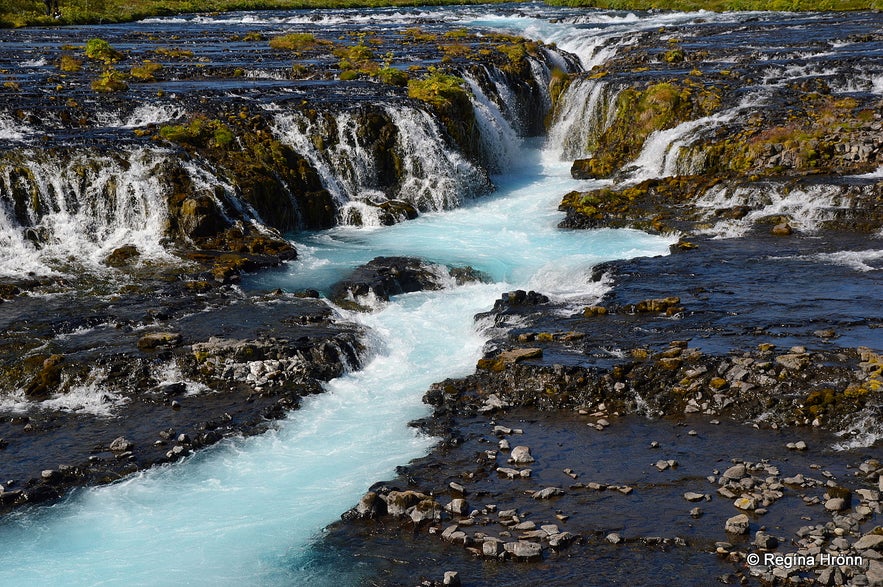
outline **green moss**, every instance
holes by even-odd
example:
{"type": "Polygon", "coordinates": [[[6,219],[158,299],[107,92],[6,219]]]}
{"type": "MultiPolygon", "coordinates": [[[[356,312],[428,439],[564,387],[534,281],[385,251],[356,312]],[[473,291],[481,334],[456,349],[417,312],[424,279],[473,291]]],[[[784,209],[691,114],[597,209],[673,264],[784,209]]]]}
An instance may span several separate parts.
{"type": "Polygon", "coordinates": [[[161,47],[153,50],[155,54],[166,57],[176,59],[181,59],[192,58],[195,54],[190,50],[175,48],[161,47]]]}
{"type": "Polygon", "coordinates": [[[469,97],[465,89],[465,82],[462,78],[437,71],[433,71],[420,79],[412,79],[408,81],[408,93],[410,97],[443,109],[451,107],[455,103],[464,99],[468,101],[469,97]]]}
{"type": "Polygon", "coordinates": [[[643,88],[628,88],[619,93],[616,101],[614,122],[600,136],[590,137],[589,149],[595,154],[583,163],[585,173],[595,177],[606,177],[639,154],[644,143],[651,133],[673,127],[685,121],[710,114],[720,106],[720,91],[712,87],[695,86],[685,83],[659,82],[643,88]]]}
{"type": "Polygon", "coordinates": [[[403,70],[388,66],[379,70],[376,75],[377,79],[384,83],[403,87],[407,86],[410,78],[407,72],[403,71],[403,70]]]}
{"type": "Polygon", "coordinates": [[[98,38],[93,38],[88,41],[84,50],[85,54],[89,59],[101,61],[106,64],[110,64],[119,60],[123,57],[122,53],[114,49],[106,40],[98,38]]]}
{"type": "Polygon", "coordinates": [[[127,90],[128,86],[125,81],[126,75],[114,69],[107,69],[98,78],[92,81],[91,86],[92,90],[101,93],[109,93],[127,90]]]}
{"type": "Polygon", "coordinates": [[[274,49],[291,51],[296,52],[312,49],[318,46],[319,42],[313,34],[309,33],[292,33],[273,38],[269,42],[269,46],[274,49]]]}
{"type": "Polygon", "coordinates": [[[58,66],[61,71],[71,73],[79,72],[82,68],[82,62],[71,55],[63,54],[59,60],[58,66]]]}
{"type": "Polygon", "coordinates": [[[133,66],[130,70],[130,74],[133,79],[143,82],[148,82],[155,81],[155,74],[163,67],[159,64],[148,60],[144,60],[141,65],[133,66]]]}
{"type": "Polygon", "coordinates": [[[196,147],[206,147],[225,148],[229,146],[235,138],[231,129],[221,121],[208,119],[202,116],[197,116],[187,125],[167,125],[160,128],[159,134],[163,139],[180,144],[196,147]]]}

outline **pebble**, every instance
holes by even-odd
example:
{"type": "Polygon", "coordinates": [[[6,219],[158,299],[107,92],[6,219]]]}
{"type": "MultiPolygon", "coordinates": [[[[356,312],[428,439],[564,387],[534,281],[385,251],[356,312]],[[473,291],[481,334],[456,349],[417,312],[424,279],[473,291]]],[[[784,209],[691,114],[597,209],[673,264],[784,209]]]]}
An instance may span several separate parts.
{"type": "Polygon", "coordinates": [[[704,500],[706,496],[702,494],[694,492],[686,492],[683,496],[687,501],[691,502],[695,502],[699,501],[704,500]]]}
{"type": "Polygon", "coordinates": [[[690,510],[690,514],[692,518],[697,518],[701,517],[703,513],[700,507],[695,507],[690,510]]]}
{"type": "Polygon", "coordinates": [[[454,571],[447,571],[444,573],[443,584],[450,587],[461,587],[461,581],[458,572],[454,571]]]}

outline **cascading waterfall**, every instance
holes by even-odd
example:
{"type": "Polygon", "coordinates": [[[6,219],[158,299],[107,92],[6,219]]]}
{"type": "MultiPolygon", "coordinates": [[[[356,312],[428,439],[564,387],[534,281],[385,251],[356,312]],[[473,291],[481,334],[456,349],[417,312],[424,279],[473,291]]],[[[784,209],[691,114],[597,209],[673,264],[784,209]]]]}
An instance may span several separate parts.
{"type": "Polygon", "coordinates": [[[97,268],[104,257],[115,248],[125,244],[134,244],[145,257],[164,258],[167,254],[161,243],[167,216],[165,192],[159,171],[168,156],[168,152],[134,148],[115,156],[84,152],[54,156],[34,151],[23,151],[20,160],[8,159],[0,167],[0,257],[0,275],[17,276],[27,273],[52,274],[52,264],[81,263],[97,268]]]}
{"type": "Polygon", "coordinates": [[[578,78],[573,81],[559,98],[554,122],[549,132],[549,143],[560,151],[558,156],[563,160],[572,160],[591,156],[589,147],[612,123],[612,115],[616,112],[612,107],[616,99],[616,92],[611,90],[609,84],[602,81],[586,78],[578,78]]]}
{"type": "MultiPolygon", "coordinates": [[[[474,78],[467,74],[463,78],[467,81],[472,94],[473,109],[479,126],[481,147],[489,173],[500,173],[510,168],[515,160],[520,149],[521,140],[510,122],[504,115],[499,106],[486,95],[474,78]]],[[[511,104],[515,103],[514,97],[510,93],[501,95],[511,104]]],[[[497,87],[506,87],[504,83],[497,87]]]]}
{"type": "Polygon", "coordinates": [[[803,232],[811,232],[817,229],[820,224],[832,217],[832,210],[846,207],[846,203],[840,196],[839,190],[835,187],[824,185],[815,186],[803,189],[785,190],[779,186],[760,185],[749,187],[740,187],[729,189],[723,186],[716,186],[698,198],[694,203],[698,208],[709,210],[709,220],[713,219],[714,210],[745,206],[753,209],[746,216],[738,220],[731,219],[721,220],[705,231],[699,231],[721,238],[733,238],[743,236],[762,218],[775,215],[781,215],[793,218],[792,222],[803,232]]]}

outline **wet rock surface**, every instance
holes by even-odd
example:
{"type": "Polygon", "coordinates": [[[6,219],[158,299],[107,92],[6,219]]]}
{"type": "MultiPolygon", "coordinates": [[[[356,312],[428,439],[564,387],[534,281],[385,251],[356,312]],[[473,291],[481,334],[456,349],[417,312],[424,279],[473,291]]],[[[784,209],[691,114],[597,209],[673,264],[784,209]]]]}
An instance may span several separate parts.
{"type": "Polygon", "coordinates": [[[354,326],[337,322],[325,302],[288,295],[249,296],[225,285],[193,297],[185,282],[152,283],[145,293],[90,298],[88,312],[70,313],[71,304],[84,304],[71,292],[48,298],[20,297],[0,308],[0,320],[7,335],[2,351],[8,366],[0,374],[4,387],[24,390],[20,396],[6,396],[0,421],[3,487],[0,497],[2,510],[53,499],[78,486],[106,483],[156,464],[175,461],[230,436],[257,434],[273,426],[272,422],[297,407],[301,396],[321,392],[320,384],[360,364],[361,334],[354,326]],[[41,348],[31,358],[16,363],[14,358],[26,348],[41,348]]]}
{"type": "Polygon", "coordinates": [[[481,280],[482,276],[469,266],[451,269],[426,263],[421,259],[405,257],[377,257],[368,263],[357,268],[348,277],[332,286],[328,297],[342,308],[366,309],[366,303],[369,307],[372,301],[389,301],[390,296],[411,292],[442,289],[448,281],[454,280],[459,283],[481,280]]]}
{"type": "Polygon", "coordinates": [[[441,519],[417,525],[399,518],[346,516],[321,547],[337,555],[385,556],[402,564],[381,564],[372,579],[381,584],[416,584],[409,572],[437,581],[444,569],[456,568],[465,584],[498,581],[569,580],[589,573],[605,582],[646,573],[671,580],[702,583],[710,577],[751,584],[859,584],[877,571],[872,547],[881,510],[877,495],[880,473],[872,448],[836,452],[832,446],[867,446],[879,438],[880,316],[874,300],[881,285],[875,275],[830,253],[863,252],[866,241],[842,232],[817,239],[782,242],[770,235],[734,240],[695,239],[670,256],[615,262],[596,267],[595,276],[612,285],[606,296],[581,309],[533,292],[508,292],[479,320],[497,330],[473,376],[435,383],[424,397],[435,413],[417,424],[443,440],[431,455],[400,469],[400,477],[371,489],[410,489],[432,497],[442,508],[441,519]],[[763,555],[804,557],[798,571],[786,573],[763,555]],[[852,557],[833,579],[837,563],[820,555],[852,557]],[[847,300],[826,289],[855,288],[847,300]]]}

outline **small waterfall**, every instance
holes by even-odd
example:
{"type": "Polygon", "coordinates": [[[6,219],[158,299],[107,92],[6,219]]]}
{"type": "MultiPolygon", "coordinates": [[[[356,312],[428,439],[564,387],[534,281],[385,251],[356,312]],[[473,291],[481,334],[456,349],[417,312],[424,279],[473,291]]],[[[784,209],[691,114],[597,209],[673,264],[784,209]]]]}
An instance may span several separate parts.
{"type": "Polygon", "coordinates": [[[370,208],[366,203],[376,204],[392,199],[404,200],[422,211],[438,211],[456,207],[465,199],[485,193],[490,187],[486,173],[449,146],[439,125],[428,112],[409,106],[387,105],[372,114],[381,116],[395,131],[391,150],[387,146],[371,145],[363,135],[364,124],[358,111],[350,110],[321,114],[312,119],[300,112],[276,114],[274,131],[280,139],[308,160],[320,175],[324,187],[329,190],[341,209],[341,219],[346,222],[356,202],[362,224],[372,224],[370,208]],[[379,161],[380,156],[391,157],[390,161],[379,161]]]}
{"type": "Polygon", "coordinates": [[[167,216],[165,190],[159,172],[168,155],[166,151],[134,149],[121,151],[114,156],[81,150],[74,152],[38,152],[30,150],[9,154],[0,164],[0,275],[19,276],[27,273],[52,274],[57,265],[86,263],[97,269],[110,251],[124,244],[135,245],[143,257],[164,258],[168,255],[161,243],[167,216]]]}
{"type": "MultiPolygon", "coordinates": [[[[471,76],[467,74],[463,76],[467,82],[472,93],[472,99],[473,107],[480,134],[481,148],[488,171],[492,173],[500,173],[510,168],[516,159],[517,155],[521,148],[521,140],[510,122],[503,113],[498,105],[487,96],[477,81],[471,76]]],[[[507,85],[494,81],[495,86],[501,93],[501,98],[508,104],[515,104],[515,99],[507,85]]]]}
{"type": "Polygon", "coordinates": [[[558,157],[562,160],[572,160],[591,156],[590,145],[612,124],[615,111],[610,105],[615,104],[616,93],[610,91],[609,85],[600,80],[580,78],[573,81],[558,100],[556,115],[549,133],[548,144],[559,151],[558,157]]]}
{"type": "Polygon", "coordinates": [[[786,216],[797,229],[803,232],[813,232],[825,221],[832,219],[834,210],[846,208],[848,203],[841,197],[842,193],[837,186],[819,185],[801,189],[787,190],[777,186],[766,184],[731,188],[718,185],[696,199],[695,206],[708,210],[708,219],[713,221],[715,210],[746,206],[753,209],[742,219],[728,219],[717,222],[712,227],[700,232],[720,238],[737,238],[745,235],[763,218],[771,216],[786,216]]]}
{"type": "Polygon", "coordinates": [[[399,146],[402,157],[403,179],[397,198],[414,203],[421,210],[439,211],[456,207],[467,198],[471,198],[486,192],[491,188],[485,173],[456,151],[447,146],[439,126],[427,112],[410,107],[388,106],[387,111],[391,118],[397,121],[399,146]]]}
{"type": "Polygon", "coordinates": [[[682,155],[682,150],[701,140],[710,131],[735,120],[746,110],[752,110],[763,104],[766,93],[748,95],[737,106],[700,118],[686,121],[674,127],[654,132],[646,139],[641,152],[634,162],[625,167],[631,181],[639,182],[648,179],[702,173],[701,155],[696,159],[686,160],[682,155]]]}

